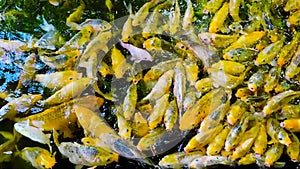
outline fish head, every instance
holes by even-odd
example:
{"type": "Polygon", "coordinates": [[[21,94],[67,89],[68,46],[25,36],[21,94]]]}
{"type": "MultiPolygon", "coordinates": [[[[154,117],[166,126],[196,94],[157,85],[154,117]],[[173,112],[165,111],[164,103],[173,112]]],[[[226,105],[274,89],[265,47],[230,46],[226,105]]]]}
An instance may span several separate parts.
{"type": "Polygon", "coordinates": [[[170,154],[172,155],[168,155],[161,159],[159,163],[159,166],[170,168],[172,168],[176,167],[176,164],[180,164],[179,163],[178,159],[177,159],[175,154],[170,154]]]}
{"type": "Polygon", "coordinates": [[[283,144],[288,146],[288,145],[292,143],[292,142],[286,132],[281,132],[281,130],[278,134],[278,136],[279,142],[283,144]]]}
{"type": "Polygon", "coordinates": [[[280,125],[281,127],[287,129],[288,130],[292,130],[293,128],[293,123],[291,123],[291,122],[287,120],[280,123],[280,125]]]}
{"type": "Polygon", "coordinates": [[[252,83],[248,83],[248,89],[253,92],[257,91],[257,85],[252,83]]]}
{"type": "Polygon", "coordinates": [[[40,155],[37,157],[36,162],[37,163],[44,167],[48,169],[53,167],[55,164],[56,162],[55,155],[56,154],[52,155],[47,151],[42,151],[40,155]]]}
{"type": "Polygon", "coordinates": [[[81,142],[85,145],[92,146],[90,145],[95,145],[96,144],[93,138],[89,137],[85,137],[81,139],[81,142]]]}
{"type": "Polygon", "coordinates": [[[237,121],[237,120],[233,115],[229,114],[227,116],[227,121],[230,125],[234,125],[237,121]]]}

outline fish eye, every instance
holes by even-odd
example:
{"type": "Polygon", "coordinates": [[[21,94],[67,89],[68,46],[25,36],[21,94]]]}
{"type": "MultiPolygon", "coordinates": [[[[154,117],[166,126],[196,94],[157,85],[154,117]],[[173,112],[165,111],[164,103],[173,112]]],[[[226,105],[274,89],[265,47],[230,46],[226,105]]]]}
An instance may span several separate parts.
{"type": "Polygon", "coordinates": [[[183,49],[185,48],[183,44],[179,44],[181,45],[179,46],[182,50],[183,49]]]}
{"type": "Polygon", "coordinates": [[[73,80],[72,76],[71,78],[70,76],[69,80],[73,80]]]}
{"type": "Polygon", "coordinates": [[[284,139],[281,137],[279,137],[279,140],[282,141],[284,139]]]}

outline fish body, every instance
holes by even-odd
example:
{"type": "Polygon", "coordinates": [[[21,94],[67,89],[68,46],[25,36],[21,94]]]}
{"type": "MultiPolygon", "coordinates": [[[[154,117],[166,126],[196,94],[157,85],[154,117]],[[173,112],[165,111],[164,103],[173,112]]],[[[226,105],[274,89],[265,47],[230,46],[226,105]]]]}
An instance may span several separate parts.
{"type": "MultiPolygon", "coordinates": [[[[194,88],[190,88],[185,95],[185,97],[183,103],[183,110],[185,111],[189,109],[194,105],[197,100],[198,97],[202,95],[196,92],[198,91],[194,88]]],[[[180,120],[182,117],[182,115],[180,115],[179,118],[180,120]]]]}
{"type": "Polygon", "coordinates": [[[111,50],[112,69],[117,79],[119,79],[123,77],[125,73],[130,67],[130,65],[126,62],[126,58],[125,57],[119,49],[118,49],[114,46],[111,50]]]}
{"type": "Polygon", "coordinates": [[[235,88],[243,82],[245,76],[245,72],[242,74],[237,76],[233,75],[227,73],[222,70],[220,70],[216,68],[210,68],[207,70],[213,82],[213,86],[216,87],[223,87],[228,89],[232,89],[235,88]]]}
{"type": "Polygon", "coordinates": [[[232,162],[228,157],[218,156],[202,156],[198,158],[195,158],[189,165],[190,168],[200,169],[205,168],[216,165],[231,165],[232,163],[232,162]]]}
{"type": "Polygon", "coordinates": [[[132,131],[134,135],[138,138],[140,138],[144,136],[149,132],[149,128],[147,120],[144,118],[140,112],[136,112],[134,116],[133,122],[132,125],[132,131]]]}
{"type": "Polygon", "coordinates": [[[225,91],[223,88],[219,88],[211,91],[207,93],[194,103],[194,105],[185,111],[181,119],[180,118],[179,126],[180,130],[189,130],[194,128],[198,126],[202,119],[207,116],[207,115],[210,111],[214,111],[220,104],[220,99],[225,95],[226,95],[225,91]]]}
{"type": "Polygon", "coordinates": [[[164,115],[164,123],[166,127],[166,130],[172,130],[176,124],[178,117],[178,108],[175,100],[174,100],[170,102],[168,107],[164,115]]]}
{"type": "Polygon", "coordinates": [[[273,69],[272,67],[265,78],[264,90],[265,92],[269,92],[273,90],[277,85],[279,81],[281,69],[281,67],[273,67],[273,69]]]}
{"type": "Polygon", "coordinates": [[[100,141],[99,145],[104,148],[113,151],[121,156],[123,156],[127,158],[139,160],[146,163],[152,166],[152,162],[150,160],[146,159],[145,155],[140,152],[132,143],[126,140],[124,140],[119,136],[116,134],[115,130],[110,127],[105,121],[104,119],[103,119],[94,112],[88,109],[83,107],[78,106],[74,108],[75,112],[79,122],[82,127],[83,128],[86,135],[92,137],[92,138],[96,138],[100,141]]]}
{"type": "Polygon", "coordinates": [[[291,79],[293,78],[300,73],[300,67],[299,69],[300,61],[300,49],[299,46],[291,61],[286,68],[285,75],[287,79],[291,79]]]}
{"type": "Polygon", "coordinates": [[[162,28],[159,24],[162,16],[159,11],[172,5],[173,4],[169,1],[166,1],[156,6],[150,15],[147,19],[146,24],[143,30],[142,34],[144,38],[148,38],[151,34],[161,34],[162,30],[162,28]]]}
{"type": "Polygon", "coordinates": [[[261,123],[260,126],[258,133],[258,134],[255,140],[252,148],[255,153],[259,155],[263,155],[263,154],[267,148],[267,144],[268,142],[267,137],[267,133],[265,125],[265,123],[261,123]]]}
{"type": "Polygon", "coordinates": [[[179,4],[178,1],[179,0],[175,0],[175,5],[174,9],[175,7],[174,12],[173,10],[169,16],[169,21],[168,25],[170,34],[173,35],[178,31],[179,31],[180,25],[180,17],[181,17],[179,4]]]}
{"type": "Polygon", "coordinates": [[[224,1],[225,0],[212,0],[208,1],[204,8],[203,12],[206,13],[216,13],[218,10],[222,5],[224,1]]]}
{"type": "Polygon", "coordinates": [[[109,151],[100,147],[91,146],[78,144],[79,143],[66,142],[62,142],[58,147],[59,150],[61,154],[69,158],[69,161],[73,163],[73,164],[89,166],[103,166],[111,163],[115,161],[117,162],[119,157],[119,155],[115,153],[109,151]]]}
{"type": "Polygon", "coordinates": [[[132,10],[132,6],[133,5],[129,4],[129,15],[123,26],[122,33],[121,32],[122,36],[122,41],[127,42],[128,42],[128,41],[130,37],[131,35],[132,37],[133,30],[132,25],[132,21],[134,16],[132,10]]]}
{"type": "Polygon", "coordinates": [[[226,151],[230,151],[236,147],[237,147],[243,136],[248,126],[248,123],[250,119],[251,118],[246,115],[249,113],[245,113],[239,123],[238,123],[233,127],[232,128],[229,133],[226,139],[225,144],[225,149],[226,151]]]}
{"type": "Polygon", "coordinates": [[[237,41],[233,42],[230,46],[225,49],[224,52],[227,52],[234,49],[241,48],[246,48],[251,46],[258,42],[265,34],[265,32],[261,31],[256,31],[240,36],[237,41]]]}
{"type": "Polygon", "coordinates": [[[274,112],[278,111],[282,106],[283,105],[287,103],[294,98],[299,96],[300,94],[300,92],[291,90],[289,90],[278,94],[274,96],[270,99],[268,101],[266,105],[264,106],[263,111],[264,116],[266,116],[272,114],[274,112]]]}
{"type": "Polygon", "coordinates": [[[205,130],[207,131],[202,132],[198,132],[197,136],[196,134],[195,136],[196,140],[200,146],[201,147],[202,145],[202,147],[210,143],[215,136],[222,130],[223,126],[223,125],[220,124],[215,127],[205,130]]]}
{"type": "Polygon", "coordinates": [[[222,7],[216,12],[211,22],[210,23],[209,28],[209,32],[211,33],[215,33],[219,31],[220,31],[220,30],[223,26],[223,24],[225,21],[229,12],[229,4],[228,2],[224,2],[222,7]]]}
{"type": "Polygon", "coordinates": [[[299,26],[300,24],[299,20],[300,18],[300,10],[298,10],[294,12],[289,16],[288,21],[287,25],[288,24],[290,26],[299,26]]]}
{"type": "Polygon", "coordinates": [[[267,126],[267,132],[269,136],[274,140],[272,141],[278,142],[282,144],[287,146],[292,143],[292,142],[287,132],[282,128],[281,128],[280,124],[276,119],[270,118],[267,121],[266,128],[267,126]]]}
{"type": "Polygon", "coordinates": [[[154,4],[154,2],[152,1],[149,2],[145,3],[138,11],[134,16],[132,22],[132,26],[138,26],[144,22],[149,13],[150,6],[151,8],[154,4]]]}
{"type": "Polygon", "coordinates": [[[66,20],[66,25],[70,27],[72,29],[78,30],[79,28],[78,29],[79,25],[76,22],[80,20],[80,18],[83,14],[86,6],[85,5],[83,2],[83,0],[80,4],[80,6],[76,8],[76,10],[72,13],[70,14],[66,20]]]}
{"type": "Polygon", "coordinates": [[[226,73],[234,75],[238,75],[243,73],[245,70],[246,69],[244,65],[240,63],[232,61],[220,60],[219,62],[215,63],[210,67],[213,68],[217,69],[222,70],[226,73]]]}
{"type": "Polygon", "coordinates": [[[51,96],[47,98],[44,102],[45,105],[54,105],[68,101],[79,96],[93,81],[91,78],[82,78],[78,80],[75,80],[69,83],[56,92],[51,96]]]}
{"type": "Polygon", "coordinates": [[[89,25],[83,28],[68,41],[67,40],[66,44],[59,49],[58,48],[58,53],[62,52],[60,51],[77,50],[83,50],[85,46],[90,40],[92,36],[92,35],[95,31],[92,26],[89,25]]]}
{"type": "Polygon", "coordinates": [[[298,105],[288,104],[286,105],[284,105],[279,113],[277,117],[279,120],[286,119],[296,119],[300,118],[300,107],[298,105]]]}
{"type": "Polygon", "coordinates": [[[64,133],[64,137],[73,137],[72,133],[68,127],[70,123],[74,123],[78,120],[73,110],[74,105],[75,106],[81,106],[86,107],[92,110],[97,110],[104,103],[104,99],[99,97],[93,96],[85,96],[87,97],[77,98],[75,99],[70,101],[47,109],[42,112],[19,119],[22,120],[30,120],[33,125],[37,127],[41,128],[46,131],[52,131],[53,129],[63,131],[64,133]]]}
{"type": "Polygon", "coordinates": [[[171,85],[173,80],[174,70],[169,70],[163,74],[158,80],[157,82],[148,95],[143,98],[143,100],[156,100],[163,96],[166,92],[167,93],[171,85]]]}
{"type": "Polygon", "coordinates": [[[153,61],[153,56],[147,51],[143,49],[137,47],[128,43],[123,43],[121,40],[120,42],[121,46],[129,51],[132,57],[131,56],[131,60],[137,63],[141,62],[142,61],[153,61]]]}
{"type": "Polygon", "coordinates": [[[235,125],[238,120],[242,117],[243,113],[245,113],[247,111],[247,107],[243,101],[239,100],[236,101],[236,102],[231,105],[227,114],[227,122],[231,125],[235,125]]]}
{"type": "Polygon", "coordinates": [[[97,64],[99,59],[101,60],[102,58],[98,58],[98,54],[101,50],[102,51],[106,53],[108,52],[107,42],[111,39],[112,35],[111,31],[107,31],[103,32],[100,32],[89,42],[80,58],[79,57],[78,66],[81,67],[82,67],[86,69],[87,77],[92,78],[96,78],[96,74],[98,69],[97,64]]]}
{"type": "Polygon", "coordinates": [[[228,133],[229,135],[230,128],[227,126],[225,126],[220,133],[218,133],[214,139],[208,144],[207,151],[206,150],[207,155],[215,155],[219,154],[223,147],[224,147],[225,141],[226,140],[228,133]]]}
{"type": "Polygon", "coordinates": [[[156,101],[152,111],[148,117],[147,122],[148,120],[149,127],[150,129],[154,129],[155,128],[162,122],[163,118],[164,115],[169,105],[169,100],[168,102],[169,94],[167,93],[157,100],[156,101]]]}
{"type": "Polygon", "coordinates": [[[288,130],[293,132],[297,132],[300,131],[300,119],[298,118],[294,119],[287,119],[280,123],[281,127],[283,127],[288,130]]]}
{"type": "Polygon", "coordinates": [[[75,80],[79,80],[82,76],[82,73],[76,72],[78,71],[67,70],[65,71],[58,71],[53,73],[47,74],[36,74],[35,76],[35,80],[39,82],[44,86],[50,89],[59,89],[71,82],[75,80]]]}
{"type": "Polygon", "coordinates": [[[205,153],[201,151],[196,151],[188,153],[184,152],[177,152],[164,156],[159,162],[159,166],[163,167],[172,168],[180,168],[189,165],[193,160],[194,159],[203,156],[205,153]]]}
{"type": "Polygon", "coordinates": [[[30,55],[26,58],[25,63],[23,66],[23,69],[21,75],[20,75],[18,84],[16,88],[16,89],[20,89],[22,86],[26,86],[28,82],[34,78],[35,68],[36,56],[34,53],[30,55]]]}
{"type": "MultiPolygon", "coordinates": [[[[87,31],[91,30],[90,29],[89,26],[91,26],[94,31],[93,30],[94,34],[96,32],[104,32],[110,30],[112,27],[112,25],[108,22],[104,20],[100,19],[87,19],[79,25],[79,29],[77,30],[82,30],[87,29],[87,31]]],[[[88,33],[90,32],[86,32],[88,33]]]]}
{"type": "Polygon", "coordinates": [[[237,146],[233,152],[232,156],[230,157],[234,160],[235,160],[244,156],[249,151],[255,140],[258,134],[259,129],[259,125],[255,124],[254,125],[254,126],[244,133],[243,137],[242,137],[240,142],[238,146],[237,146]]]}
{"type": "Polygon", "coordinates": [[[195,135],[194,137],[192,137],[184,148],[184,151],[187,153],[198,151],[204,152],[205,155],[205,149],[204,145],[201,145],[197,140],[195,135]]]}
{"type": "Polygon", "coordinates": [[[147,82],[158,80],[160,76],[166,72],[170,69],[174,68],[176,66],[177,62],[181,61],[181,59],[174,59],[170,60],[158,63],[158,64],[153,66],[145,75],[143,78],[144,81],[147,82]]]}
{"type": "Polygon", "coordinates": [[[186,31],[190,29],[192,25],[193,20],[194,22],[193,16],[194,18],[194,10],[193,5],[191,1],[192,0],[186,0],[187,6],[187,8],[183,17],[182,25],[182,29],[186,31]]]}
{"type": "Polygon", "coordinates": [[[242,99],[240,98],[244,98],[252,94],[252,91],[247,88],[249,87],[241,87],[243,88],[239,88],[236,93],[235,95],[236,97],[242,99]]]}
{"type": "Polygon", "coordinates": [[[38,142],[42,144],[50,144],[50,135],[45,134],[43,133],[41,128],[38,128],[30,125],[30,121],[28,120],[26,121],[21,121],[14,124],[14,128],[17,132],[26,137],[34,141],[38,142]]]}
{"type": "Polygon", "coordinates": [[[195,81],[196,82],[198,78],[199,68],[197,64],[196,63],[190,62],[191,63],[186,63],[184,64],[185,70],[186,78],[190,85],[195,85],[195,81]]]}
{"type": "Polygon", "coordinates": [[[259,88],[263,86],[264,78],[264,71],[260,70],[257,71],[257,72],[252,75],[249,79],[248,84],[248,89],[253,92],[256,92],[259,88]]]}
{"type": "Polygon", "coordinates": [[[183,108],[183,103],[186,91],[186,74],[184,65],[180,62],[178,62],[175,67],[174,70],[174,85],[173,92],[177,103],[179,114],[182,114],[183,108]]]}
{"type": "Polygon", "coordinates": [[[288,157],[289,156],[293,162],[298,162],[300,150],[299,140],[297,136],[293,133],[291,133],[289,134],[292,142],[289,146],[288,145],[286,150],[287,150],[288,157]]]}
{"type": "Polygon", "coordinates": [[[300,1],[298,0],[288,0],[285,5],[284,9],[286,12],[299,9],[300,3],[300,1]]]}
{"type": "Polygon", "coordinates": [[[283,152],[284,145],[283,145],[279,143],[276,143],[274,144],[267,150],[265,154],[264,165],[268,167],[272,166],[281,156],[283,152]]]}
{"type": "Polygon", "coordinates": [[[296,33],[296,34],[292,41],[287,44],[283,47],[282,48],[282,49],[278,55],[277,64],[277,65],[281,67],[282,66],[288,62],[289,61],[290,61],[296,51],[298,47],[300,35],[300,33],[296,33]]]}
{"type": "Polygon", "coordinates": [[[253,164],[257,161],[255,157],[255,154],[249,153],[247,154],[238,161],[238,165],[248,165],[253,164]]]}
{"type": "Polygon", "coordinates": [[[16,98],[8,102],[8,103],[1,107],[0,112],[0,121],[7,119],[14,120],[14,119],[18,113],[24,113],[24,114],[36,103],[41,99],[42,99],[42,96],[39,94],[27,94],[29,95],[24,94],[18,98],[16,98]]]}
{"type": "Polygon", "coordinates": [[[125,119],[130,120],[133,115],[136,108],[137,100],[137,88],[136,84],[132,83],[129,87],[127,91],[127,93],[124,99],[123,105],[123,109],[124,117],[125,119]]]}
{"type": "Polygon", "coordinates": [[[201,93],[205,93],[210,91],[212,89],[213,85],[212,79],[210,78],[203,78],[201,79],[197,81],[196,80],[195,86],[197,90],[201,93]]]}
{"type": "Polygon", "coordinates": [[[236,48],[238,49],[234,49],[227,51],[228,52],[224,53],[223,58],[227,60],[235,61],[240,63],[243,62],[252,61],[257,54],[257,51],[251,48],[236,48]]]}
{"type": "Polygon", "coordinates": [[[227,103],[223,103],[214,110],[210,112],[209,113],[202,121],[200,125],[200,127],[198,131],[199,133],[204,132],[207,130],[214,128],[219,124],[221,123],[221,122],[224,118],[228,110],[229,106],[229,101],[225,100],[227,101],[227,103]]]}
{"type": "Polygon", "coordinates": [[[137,143],[137,148],[141,151],[151,150],[153,146],[159,138],[160,137],[164,134],[165,130],[162,128],[157,128],[151,131],[150,132],[150,133],[141,138],[138,144],[137,143]]]}
{"type": "Polygon", "coordinates": [[[284,37],[279,40],[273,43],[272,43],[265,48],[260,52],[259,52],[257,57],[255,61],[255,64],[258,65],[268,64],[271,63],[278,53],[279,53],[283,46],[285,41],[285,39],[284,37]]]}
{"type": "Polygon", "coordinates": [[[226,35],[214,33],[204,32],[198,34],[198,38],[202,40],[205,44],[215,46],[213,47],[219,48],[223,48],[227,47],[238,39],[239,36],[235,34],[231,35],[226,35]]]}
{"type": "Polygon", "coordinates": [[[122,112],[121,112],[117,110],[116,114],[115,114],[117,118],[118,129],[119,131],[118,133],[122,138],[126,139],[130,139],[131,137],[132,129],[131,125],[132,125],[131,121],[125,119],[125,117],[123,117],[122,112]]]}

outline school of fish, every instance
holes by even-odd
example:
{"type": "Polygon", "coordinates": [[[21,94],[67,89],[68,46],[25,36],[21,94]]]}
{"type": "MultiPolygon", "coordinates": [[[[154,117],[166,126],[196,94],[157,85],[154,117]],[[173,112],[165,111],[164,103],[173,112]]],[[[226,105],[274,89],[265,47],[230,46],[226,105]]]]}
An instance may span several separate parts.
{"type": "MultiPolygon", "coordinates": [[[[300,0],[211,0],[203,2],[190,0],[150,0],[138,9],[128,4],[128,16],[120,29],[116,31],[113,24],[99,18],[87,19],[81,23],[77,22],[83,17],[86,7],[84,1],[66,18],[66,25],[78,32],[70,40],[63,40],[58,31],[44,19],[45,35],[33,42],[25,42],[0,39],[0,55],[10,52],[28,53],[14,92],[0,92],[1,99],[8,103],[0,108],[0,122],[13,121],[13,132],[0,131],[0,135],[8,141],[0,144],[0,163],[18,157],[26,161],[36,168],[54,168],[59,161],[55,158],[59,154],[78,167],[87,167],[105,166],[118,163],[120,158],[126,158],[144,163],[150,166],[164,168],[193,168],[200,169],[217,165],[239,166],[253,164],[259,167],[283,167],[287,161],[280,161],[282,156],[288,156],[290,161],[294,163],[300,162],[300,30],[300,0]],[[38,82],[51,94],[25,93],[23,89],[33,81],[38,82]],[[19,150],[17,145],[20,139],[27,139],[45,147],[26,147],[19,150]],[[36,68],[36,61],[42,61],[50,71],[43,73],[36,68]],[[148,156],[158,156],[170,150],[174,151],[160,158],[158,164],[152,161],[148,156]],[[202,28],[198,27],[199,16],[209,21],[202,23],[202,28]],[[280,13],[285,13],[287,17],[282,18],[280,13]]],[[[106,5],[110,10],[113,6],[113,2],[106,0],[106,5]]],[[[55,6],[60,6],[58,1],[48,1],[55,6]]]]}

